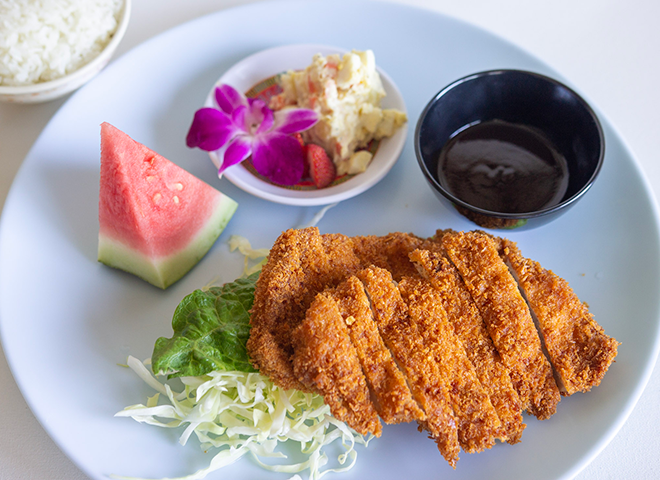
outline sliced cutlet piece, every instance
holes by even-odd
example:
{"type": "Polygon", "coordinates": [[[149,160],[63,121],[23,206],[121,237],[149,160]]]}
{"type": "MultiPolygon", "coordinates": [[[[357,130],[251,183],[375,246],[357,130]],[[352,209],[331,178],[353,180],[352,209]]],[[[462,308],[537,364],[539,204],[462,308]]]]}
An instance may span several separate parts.
{"type": "Polygon", "coordinates": [[[346,324],[352,342],[355,348],[372,395],[372,399],[380,417],[388,424],[409,422],[425,419],[425,415],[413,398],[404,376],[396,364],[378,332],[378,328],[374,320],[370,304],[362,284],[355,276],[351,276],[338,286],[334,295],[346,324]]]}
{"type": "Polygon", "coordinates": [[[269,377],[279,386],[286,389],[296,388],[305,391],[304,386],[298,382],[293,372],[290,358],[293,351],[291,340],[291,330],[301,323],[307,309],[316,295],[326,288],[331,265],[317,227],[297,230],[287,230],[278,237],[270,251],[267,262],[263,267],[255,288],[254,304],[250,312],[251,332],[247,343],[248,353],[254,365],[263,374],[269,377]]]}
{"type": "Polygon", "coordinates": [[[458,338],[462,344],[468,357],[474,366],[478,377],[502,423],[500,439],[512,444],[519,442],[525,426],[523,422],[521,402],[514,388],[508,372],[495,348],[480,314],[455,267],[441,254],[418,249],[411,253],[410,258],[418,268],[421,275],[431,283],[440,295],[441,302],[458,338]]]}
{"type": "Polygon", "coordinates": [[[370,393],[355,348],[351,342],[346,324],[337,303],[329,291],[318,294],[307,311],[305,318],[291,333],[295,347],[293,358],[293,370],[300,382],[310,389],[322,395],[335,418],[345,422],[359,433],[380,436],[382,427],[375,408],[370,399],[370,393]]]}
{"type": "Polygon", "coordinates": [[[410,252],[421,246],[424,240],[410,233],[394,232],[381,237],[381,236],[352,237],[355,253],[365,268],[372,265],[389,270],[396,282],[405,276],[416,276],[417,272],[409,257],[410,252]]]}
{"type": "Polygon", "coordinates": [[[394,232],[383,237],[382,247],[387,256],[390,271],[395,282],[406,276],[411,277],[418,275],[415,267],[408,257],[410,253],[422,244],[423,239],[408,233],[394,232]]]}
{"type": "Polygon", "coordinates": [[[436,363],[443,383],[450,386],[449,395],[457,424],[459,444],[468,453],[476,453],[493,446],[497,438],[502,436],[501,423],[488,395],[478,378],[474,367],[448,319],[439,293],[427,280],[407,277],[401,280],[398,286],[404,300],[407,304],[409,317],[416,326],[424,344],[433,358],[428,360],[436,363]]]}
{"type": "Polygon", "coordinates": [[[551,365],[543,353],[540,339],[528,307],[519,290],[517,284],[499,255],[497,245],[491,237],[481,232],[466,232],[468,233],[447,234],[442,237],[442,244],[449,258],[459,271],[465,284],[480,312],[495,346],[508,370],[521,401],[522,407],[540,419],[546,419],[555,413],[557,404],[560,400],[559,390],[554,379],[551,365]]]}
{"type": "Polygon", "coordinates": [[[407,313],[407,307],[388,270],[376,267],[370,267],[357,273],[357,276],[364,285],[372,307],[380,335],[405,375],[414,398],[426,414],[426,420],[419,422],[420,426],[429,432],[431,437],[435,440],[441,453],[451,466],[455,469],[460,449],[457,432],[457,427],[450,401],[448,387],[442,381],[435,362],[429,361],[433,355],[425,346],[419,333],[407,313]]]}
{"type": "Polygon", "coordinates": [[[343,234],[325,234],[321,235],[323,246],[326,252],[328,259],[328,281],[335,286],[359,270],[362,266],[359,258],[355,255],[353,242],[351,238],[344,235],[343,234]]]}
{"type": "Polygon", "coordinates": [[[389,269],[389,265],[386,253],[382,249],[382,237],[371,235],[366,236],[359,236],[351,237],[355,254],[358,258],[362,266],[366,268],[372,265],[380,268],[389,269]]]}
{"type": "Polygon", "coordinates": [[[547,352],[556,372],[563,395],[570,395],[576,392],[585,392],[599,384],[617,354],[618,342],[605,334],[604,330],[594,319],[588,308],[577,296],[566,281],[549,270],[544,269],[538,262],[523,257],[515,243],[503,238],[500,243],[500,254],[513,273],[526,298],[537,321],[547,352]]]}

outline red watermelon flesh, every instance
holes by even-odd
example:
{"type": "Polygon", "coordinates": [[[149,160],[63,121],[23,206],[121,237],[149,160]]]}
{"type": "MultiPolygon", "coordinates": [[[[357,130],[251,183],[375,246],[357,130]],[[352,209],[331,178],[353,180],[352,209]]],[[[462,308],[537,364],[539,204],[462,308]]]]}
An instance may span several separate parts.
{"type": "Polygon", "coordinates": [[[204,256],[219,236],[236,209],[237,204],[233,200],[170,161],[134,140],[122,131],[104,122],[101,126],[101,171],[99,209],[99,261],[134,274],[164,289],[179,279],[204,256]]]}

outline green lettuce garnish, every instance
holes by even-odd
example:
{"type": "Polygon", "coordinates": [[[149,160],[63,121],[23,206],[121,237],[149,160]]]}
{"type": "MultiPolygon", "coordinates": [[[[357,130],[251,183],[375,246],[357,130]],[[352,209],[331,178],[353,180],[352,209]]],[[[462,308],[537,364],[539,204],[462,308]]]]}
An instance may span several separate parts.
{"type": "Polygon", "coordinates": [[[184,298],[174,312],[172,323],[174,334],[172,338],[161,337],[156,341],[152,357],[152,369],[157,374],[167,374],[171,377],[192,376],[199,376],[215,371],[227,371],[256,372],[249,361],[246,346],[250,328],[250,320],[249,311],[252,307],[256,281],[260,273],[256,272],[249,276],[221,286],[195,291],[184,298]]]}

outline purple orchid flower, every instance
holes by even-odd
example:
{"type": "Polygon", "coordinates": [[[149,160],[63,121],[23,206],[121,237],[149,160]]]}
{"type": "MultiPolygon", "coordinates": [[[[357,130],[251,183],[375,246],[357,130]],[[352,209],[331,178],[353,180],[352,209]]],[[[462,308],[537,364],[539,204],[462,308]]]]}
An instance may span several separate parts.
{"type": "Polygon", "coordinates": [[[219,108],[202,108],[195,113],[193,121],[187,136],[187,146],[191,148],[197,147],[206,151],[215,151],[223,148],[218,174],[221,175],[229,167],[237,164],[252,156],[253,165],[258,173],[281,185],[293,185],[301,180],[304,168],[303,150],[298,140],[291,135],[311,128],[318,120],[318,114],[312,110],[297,108],[286,109],[274,112],[260,99],[247,98],[241,93],[229,85],[222,84],[215,89],[215,99],[219,108]]]}

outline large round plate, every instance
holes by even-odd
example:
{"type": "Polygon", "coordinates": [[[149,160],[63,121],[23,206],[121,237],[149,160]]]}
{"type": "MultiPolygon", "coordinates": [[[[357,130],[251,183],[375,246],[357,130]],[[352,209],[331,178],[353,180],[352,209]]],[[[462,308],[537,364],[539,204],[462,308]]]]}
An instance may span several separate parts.
{"type": "MultiPolygon", "coordinates": [[[[185,148],[185,136],[195,110],[203,103],[210,85],[240,59],[272,46],[311,42],[349,49],[373,49],[380,66],[392,76],[404,98],[412,122],[439,88],[468,73],[497,68],[522,68],[557,77],[547,66],[519,49],[479,29],[430,12],[384,3],[343,0],[323,2],[266,2],[220,12],[177,27],[123,56],[77,93],[57,113],[33,147],[16,178],[5,207],[0,228],[0,326],[4,350],[21,391],[47,432],[88,476],[100,480],[111,474],[151,477],[179,476],[199,469],[211,459],[193,443],[183,447],[177,443],[177,434],[112,416],[126,405],[142,402],[152,392],[122,364],[128,354],[149,358],[156,337],[171,335],[171,313],[185,294],[212,281],[230,281],[241,273],[242,258],[228,251],[226,241],[230,234],[244,235],[258,248],[270,246],[282,230],[309,222],[317,210],[276,204],[249,195],[226,180],[218,180],[206,153],[185,148]],[[99,124],[106,120],[236,199],[240,207],[219,242],[193,271],[164,293],[127,274],[107,268],[96,261],[99,164],[99,124]]],[[[607,149],[603,170],[596,184],[578,206],[551,224],[532,231],[509,234],[525,253],[568,280],[608,333],[622,342],[617,359],[599,388],[561,400],[556,416],[542,423],[530,417],[520,445],[501,444],[482,454],[463,455],[454,473],[431,442],[412,425],[386,426],[382,437],[360,451],[356,468],[339,478],[423,478],[556,479],[573,477],[606,445],[627,418],[647,382],[658,351],[659,299],[659,219],[648,187],[632,155],[612,126],[603,118],[607,149]]],[[[415,163],[410,130],[402,155],[388,175],[373,188],[325,213],[320,230],[355,235],[404,231],[431,236],[436,228],[471,229],[475,227],[438,203],[415,163]]],[[[247,457],[213,478],[251,479],[288,477],[261,471],[247,457]]]]}
{"type": "MultiPolygon", "coordinates": [[[[364,192],[376,184],[387,174],[397,161],[402,151],[406,140],[408,124],[404,124],[392,137],[383,139],[366,171],[338,184],[322,189],[305,190],[282,187],[263,180],[252,173],[242,164],[225,170],[224,176],[231,182],[243,190],[264,199],[279,203],[300,206],[327,205],[348,199],[364,192]]],[[[263,80],[288,70],[301,70],[311,63],[313,55],[319,53],[325,56],[335,53],[345,53],[345,49],[322,45],[304,44],[296,44],[270,48],[256,53],[240,61],[221,76],[209,93],[204,106],[213,106],[215,86],[225,83],[246,92],[263,80]]],[[[377,67],[386,95],[382,102],[382,108],[394,108],[406,112],[405,103],[397,87],[392,80],[381,68],[377,67]]],[[[216,151],[209,154],[216,167],[221,165],[216,151]]]]}

